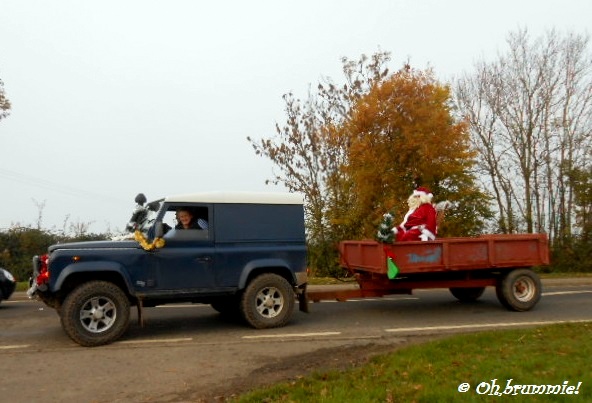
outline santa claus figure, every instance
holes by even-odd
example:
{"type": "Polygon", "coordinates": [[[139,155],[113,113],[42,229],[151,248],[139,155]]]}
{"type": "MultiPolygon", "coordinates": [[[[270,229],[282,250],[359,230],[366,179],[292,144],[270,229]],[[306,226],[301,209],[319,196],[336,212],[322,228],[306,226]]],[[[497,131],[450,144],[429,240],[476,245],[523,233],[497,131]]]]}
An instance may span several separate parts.
{"type": "Polygon", "coordinates": [[[433,195],[430,190],[424,187],[417,187],[408,200],[409,210],[406,214],[401,224],[392,228],[396,241],[425,241],[436,239],[437,215],[436,210],[432,204],[433,195]]]}

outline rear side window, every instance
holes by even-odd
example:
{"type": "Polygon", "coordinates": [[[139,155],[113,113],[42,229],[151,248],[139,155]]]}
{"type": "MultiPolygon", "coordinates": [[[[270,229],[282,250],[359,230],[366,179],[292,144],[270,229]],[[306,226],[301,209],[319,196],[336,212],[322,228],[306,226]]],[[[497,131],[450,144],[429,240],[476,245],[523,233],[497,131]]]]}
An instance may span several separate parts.
{"type": "Polygon", "coordinates": [[[216,242],[253,241],[296,242],[304,242],[305,238],[303,205],[242,204],[216,204],[213,218],[216,222],[216,242]]]}

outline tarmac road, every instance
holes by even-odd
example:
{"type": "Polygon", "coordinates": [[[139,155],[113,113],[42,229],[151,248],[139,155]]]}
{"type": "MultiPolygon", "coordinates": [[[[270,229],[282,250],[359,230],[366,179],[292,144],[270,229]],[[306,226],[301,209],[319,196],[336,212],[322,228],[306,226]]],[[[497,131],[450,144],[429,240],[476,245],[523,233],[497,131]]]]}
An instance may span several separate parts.
{"type": "Polygon", "coordinates": [[[396,295],[382,298],[312,304],[310,314],[296,312],[290,325],[279,329],[255,330],[224,318],[207,305],[190,305],[182,304],[146,309],[144,329],[136,323],[136,312],[132,310],[132,322],[128,331],[121,340],[108,346],[84,348],[72,342],[61,329],[59,318],[55,311],[39,302],[27,300],[25,293],[16,293],[11,299],[0,304],[0,395],[3,402],[182,402],[217,401],[255,386],[298,377],[321,367],[348,366],[372,354],[390,350],[406,344],[454,333],[541,325],[570,321],[592,321],[592,278],[543,281],[543,298],[532,311],[519,313],[507,311],[497,301],[493,288],[489,288],[478,302],[467,304],[459,303],[445,290],[416,290],[413,295],[396,295]]]}

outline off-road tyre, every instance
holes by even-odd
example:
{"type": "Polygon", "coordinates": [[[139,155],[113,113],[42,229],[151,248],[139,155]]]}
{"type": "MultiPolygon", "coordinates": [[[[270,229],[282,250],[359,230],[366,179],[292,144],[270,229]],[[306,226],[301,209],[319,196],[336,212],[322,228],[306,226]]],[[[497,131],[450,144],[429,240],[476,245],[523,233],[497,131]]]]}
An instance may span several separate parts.
{"type": "Polygon", "coordinates": [[[468,303],[473,302],[479,299],[483,294],[485,290],[485,287],[472,287],[468,288],[458,287],[454,287],[449,289],[449,290],[453,296],[463,303],[468,303]]]}
{"type": "Polygon", "coordinates": [[[280,327],[286,325],[291,318],[294,309],[295,299],[293,288],[287,280],[279,275],[268,273],[257,276],[251,281],[246,288],[242,296],[240,306],[243,317],[247,323],[253,327],[258,329],[280,327]]]}
{"type": "Polygon", "coordinates": [[[517,311],[527,311],[533,308],[539,302],[541,295],[541,283],[538,275],[529,269],[517,269],[510,272],[500,281],[496,287],[496,295],[501,304],[510,310],[517,311]]]}
{"type": "Polygon", "coordinates": [[[90,347],[108,344],[120,338],[128,328],[130,312],[130,303],[125,293],[115,284],[104,281],[91,281],[82,284],[69,293],[63,302],[60,315],[62,326],[67,335],[75,342],[83,346],[90,347]]]}

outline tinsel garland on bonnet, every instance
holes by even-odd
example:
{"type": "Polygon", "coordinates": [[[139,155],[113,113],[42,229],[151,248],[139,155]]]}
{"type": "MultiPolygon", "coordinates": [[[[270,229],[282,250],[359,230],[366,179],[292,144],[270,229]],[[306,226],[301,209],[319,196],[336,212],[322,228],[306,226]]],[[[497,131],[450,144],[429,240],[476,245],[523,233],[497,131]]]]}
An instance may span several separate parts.
{"type": "Polygon", "coordinates": [[[141,231],[137,230],[134,233],[134,238],[140,245],[143,249],[148,251],[164,247],[165,243],[164,239],[156,237],[150,244],[148,241],[145,237],[141,231]]]}

